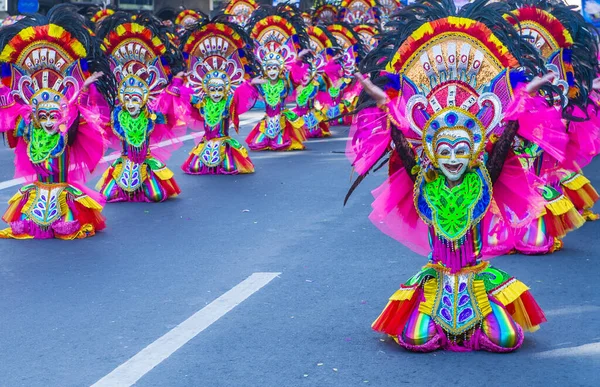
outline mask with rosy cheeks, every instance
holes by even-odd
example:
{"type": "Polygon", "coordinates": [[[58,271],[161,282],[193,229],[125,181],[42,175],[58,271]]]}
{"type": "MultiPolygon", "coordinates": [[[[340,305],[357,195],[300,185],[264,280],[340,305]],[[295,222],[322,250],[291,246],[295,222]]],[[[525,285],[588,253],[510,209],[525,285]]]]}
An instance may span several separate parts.
{"type": "Polygon", "coordinates": [[[122,102],[124,107],[129,113],[131,117],[136,118],[140,113],[144,105],[143,95],[142,92],[132,88],[131,89],[127,88],[123,94],[122,98],[122,102]]]}
{"type": "Polygon", "coordinates": [[[279,66],[275,65],[270,65],[266,66],[265,70],[267,77],[271,80],[277,80],[279,77],[281,68],[279,66]]]}
{"type": "Polygon", "coordinates": [[[59,105],[54,103],[44,103],[40,104],[36,110],[36,114],[35,118],[40,127],[47,131],[49,133],[56,133],[59,129],[59,123],[62,117],[59,105]]]}
{"type": "Polygon", "coordinates": [[[208,93],[211,99],[215,102],[220,102],[224,97],[227,92],[226,85],[224,81],[220,79],[216,79],[210,81],[207,86],[208,93]]]}
{"type": "Polygon", "coordinates": [[[457,181],[461,179],[468,166],[472,156],[472,142],[468,132],[462,129],[455,129],[451,130],[443,130],[436,136],[435,145],[435,156],[439,168],[449,181],[457,181]]]}

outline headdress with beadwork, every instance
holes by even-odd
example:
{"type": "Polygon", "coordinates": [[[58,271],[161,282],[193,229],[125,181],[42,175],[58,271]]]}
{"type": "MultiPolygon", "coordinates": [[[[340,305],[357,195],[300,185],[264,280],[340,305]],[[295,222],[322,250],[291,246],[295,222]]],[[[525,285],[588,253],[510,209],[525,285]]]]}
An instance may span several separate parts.
{"type": "Polygon", "coordinates": [[[208,93],[209,86],[216,81],[223,84],[227,93],[233,94],[234,90],[254,73],[253,64],[254,60],[248,36],[243,31],[233,24],[222,21],[211,21],[199,26],[184,38],[183,53],[191,73],[188,78],[188,83],[196,95],[202,98],[208,93]]]}
{"type": "Polygon", "coordinates": [[[254,11],[258,8],[258,4],[253,0],[231,0],[227,5],[224,11],[225,14],[230,15],[230,21],[242,27],[244,27],[254,11]]]}
{"type": "Polygon", "coordinates": [[[135,91],[141,94],[144,104],[158,96],[169,83],[170,68],[164,55],[168,52],[165,43],[150,28],[132,21],[125,21],[117,25],[103,37],[101,48],[110,58],[111,68],[116,78],[118,86],[118,94],[121,104],[124,93],[128,91],[135,91]]]}
{"type": "Polygon", "coordinates": [[[564,107],[570,102],[585,105],[591,85],[597,73],[598,61],[598,49],[593,33],[593,27],[586,22],[581,15],[562,3],[544,0],[514,0],[509,2],[514,11],[504,17],[515,26],[524,38],[528,40],[539,52],[546,62],[546,69],[558,75],[554,83],[562,91],[564,107]],[[574,42],[573,36],[577,36],[577,43],[574,42]]]}
{"type": "MultiPolygon", "coordinates": [[[[69,106],[74,103],[82,88],[86,78],[94,71],[103,71],[108,73],[108,63],[93,41],[83,22],[83,16],[67,11],[67,6],[56,6],[47,16],[35,15],[28,16],[12,25],[2,28],[0,32],[2,72],[2,82],[12,90],[12,95],[31,107],[33,113],[46,104],[58,105],[61,110],[67,110],[69,106]],[[80,20],[72,19],[80,16],[80,20]]],[[[114,94],[113,84],[104,78],[97,81],[97,86],[110,103],[114,94]]]]}
{"type": "Polygon", "coordinates": [[[250,28],[250,37],[256,41],[256,46],[255,53],[263,68],[270,66],[275,66],[282,68],[291,64],[297,59],[299,51],[308,46],[308,37],[305,30],[303,21],[300,15],[290,13],[285,9],[285,5],[276,8],[265,6],[261,6],[253,15],[249,22],[250,28]]]}

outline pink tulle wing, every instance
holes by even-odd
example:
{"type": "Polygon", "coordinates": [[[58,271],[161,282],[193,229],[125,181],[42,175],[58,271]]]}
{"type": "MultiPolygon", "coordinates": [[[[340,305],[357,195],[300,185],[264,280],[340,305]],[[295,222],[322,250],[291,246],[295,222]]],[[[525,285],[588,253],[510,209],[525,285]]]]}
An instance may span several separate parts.
{"type": "MultiPolygon", "coordinates": [[[[149,107],[154,111],[162,113],[166,119],[166,125],[170,130],[179,131],[183,130],[183,134],[188,126],[191,115],[191,99],[193,92],[189,87],[183,85],[183,80],[179,78],[174,78],[170,86],[159,95],[157,99],[152,102],[149,107]]],[[[159,134],[158,139],[162,139],[159,134]]]]}
{"type": "MultiPolygon", "coordinates": [[[[568,131],[569,139],[566,152],[567,156],[562,166],[567,169],[578,170],[588,165],[594,157],[600,153],[600,119],[596,111],[592,106],[588,106],[588,120],[580,122],[574,120],[570,122],[568,131]]],[[[584,117],[585,115],[579,111],[578,117],[584,117]]]]}
{"type": "Polygon", "coordinates": [[[259,95],[257,89],[249,82],[251,81],[247,81],[235,89],[232,101],[231,120],[237,132],[238,131],[239,125],[239,119],[240,115],[248,111],[253,107],[257,100],[259,95]]]}
{"type": "Polygon", "coordinates": [[[4,86],[0,88],[0,132],[9,132],[15,129],[19,118],[22,117],[28,120],[31,113],[31,108],[27,105],[14,100],[8,87],[4,86]]]}
{"type": "Polygon", "coordinates": [[[391,176],[379,187],[372,192],[375,199],[372,205],[372,211],[369,218],[374,225],[387,235],[402,243],[413,251],[421,255],[427,256],[431,250],[428,239],[428,227],[420,218],[414,206],[413,195],[414,183],[403,167],[391,176]]]}
{"type": "Polygon", "coordinates": [[[359,174],[363,174],[373,167],[389,147],[391,140],[386,113],[378,108],[368,108],[359,112],[350,129],[350,139],[347,144],[346,150],[346,154],[355,169],[359,174]]]}
{"type": "Polygon", "coordinates": [[[519,129],[518,134],[524,138],[537,144],[546,152],[557,160],[562,162],[565,158],[566,149],[568,138],[564,122],[562,120],[561,112],[555,108],[548,105],[545,99],[539,96],[530,96],[523,85],[516,89],[513,100],[506,110],[505,115],[505,121],[511,121],[515,120],[519,122],[519,129]]]}

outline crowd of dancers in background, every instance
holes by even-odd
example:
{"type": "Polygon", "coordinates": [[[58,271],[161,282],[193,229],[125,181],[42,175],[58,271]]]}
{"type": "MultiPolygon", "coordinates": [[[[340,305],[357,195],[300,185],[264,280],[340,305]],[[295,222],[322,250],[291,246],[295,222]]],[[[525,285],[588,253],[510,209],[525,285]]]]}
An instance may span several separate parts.
{"type": "Polygon", "coordinates": [[[458,10],[452,0],[422,0],[404,8],[396,1],[345,0],[339,9],[326,3],[309,15],[288,4],[272,7],[249,0],[232,1],[212,20],[199,12],[185,9],[173,20],[162,21],[150,13],[129,13],[103,9],[88,18],[69,5],[56,6],[46,15],[26,15],[0,28],[0,61],[2,65],[0,97],[0,130],[15,153],[16,175],[30,181],[14,195],[3,218],[10,226],[0,233],[0,238],[85,238],[106,227],[101,212],[105,202],[161,202],[181,192],[166,162],[188,128],[204,133],[181,167],[189,175],[254,173],[254,167],[246,147],[229,134],[239,128],[240,116],[262,99],[266,113],[245,139],[251,151],[279,151],[304,150],[307,139],[331,136],[330,125],[351,125],[347,154],[359,176],[349,195],[371,171],[388,164],[389,178],[376,190],[371,219],[377,227],[418,253],[428,256],[428,264],[397,291],[373,327],[394,337],[405,348],[421,352],[437,349],[511,351],[521,346],[524,330],[535,330],[546,318],[525,285],[482,259],[510,253],[545,254],[561,250],[566,234],[599,217],[590,210],[600,197],[581,171],[600,151],[600,124],[595,90],[599,88],[597,33],[578,13],[559,0],[475,1],[458,10]],[[84,185],[86,178],[99,167],[108,147],[118,151],[117,159],[106,168],[94,191],[84,185]]]}

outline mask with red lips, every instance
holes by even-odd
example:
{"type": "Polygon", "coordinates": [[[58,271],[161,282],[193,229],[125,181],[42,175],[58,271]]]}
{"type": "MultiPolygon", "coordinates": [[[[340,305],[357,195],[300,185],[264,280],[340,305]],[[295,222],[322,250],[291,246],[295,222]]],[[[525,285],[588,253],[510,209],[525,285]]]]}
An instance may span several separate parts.
{"type": "Polygon", "coordinates": [[[461,179],[467,168],[472,157],[472,141],[468,132],[463,129],[455,128],[457,129],[445,129],[440,131],[436,137],[434,147],[436,160],[439,168],[449,181],[455,182],[461,179]]]}

